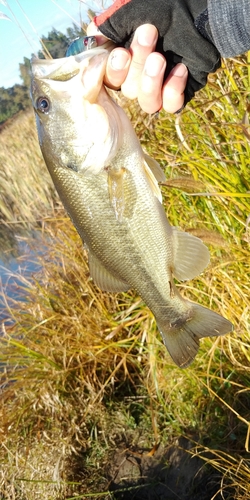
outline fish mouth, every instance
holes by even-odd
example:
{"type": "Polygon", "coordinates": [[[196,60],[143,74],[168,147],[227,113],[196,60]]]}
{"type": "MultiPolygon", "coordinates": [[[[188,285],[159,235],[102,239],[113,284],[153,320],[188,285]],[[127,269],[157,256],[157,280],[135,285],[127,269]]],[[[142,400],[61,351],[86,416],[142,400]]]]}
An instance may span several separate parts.
{"type": "Polygon", "coordinates": [[[83,52],[74,56],[56,59],[40,59],[33,56],[31,60],[33,78],[45,79],[61,81],[66,81],[70,79],[78,73],[79,73],[80,67],[82,63],[86,62],[96,56],[104,56],[100,59],[106,59],[108,56],[108,51],[105,49],[92,49],[86,52],[83,52]]]}
{"type": "Polygon", "coordinates": [[[31,59],[32,72],[33,78],[37,78],[61,81],[67,81],[79,73],[81,67],[86,61],[86,63],[95,56],[101,56],[100,61],[106,60],[109,54],[116,44],[109,40],[101,46],[93,48],[75,55],[56,59],[40,59],[33,55],[31,59]]]}

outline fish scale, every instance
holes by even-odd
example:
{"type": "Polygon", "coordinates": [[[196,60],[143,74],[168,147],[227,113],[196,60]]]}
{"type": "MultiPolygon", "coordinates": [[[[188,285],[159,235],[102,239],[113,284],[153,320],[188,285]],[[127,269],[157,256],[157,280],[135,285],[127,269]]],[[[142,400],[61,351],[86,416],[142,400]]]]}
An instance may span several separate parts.
{"type": "Polygon", "coordinates": [[[209,252],[201,240],[170,225],[161,203],[161,194],[157,180],[163,180],[164,176],[158,164],[144,153],[128,118],[122,109],[113,101],[104,88],[103,80],[108,52],[104,47],[98,48],[57,60],[32,60],[32,99],[36,117],[40,147],[56,188],[66,209],[88,250],[90,273],[97,286],[109,292],[118,292],[134,288],[154,314],[164,342],[171,356],[178,366],[185,367],[191,363],[198,351],[199,339],[206,336],[223,335],[232,330],[232,323],[220,315],[182,297],[175,285],[174,277],[180,280],[188,280],[200,274],[209,263],[209,252]]]}

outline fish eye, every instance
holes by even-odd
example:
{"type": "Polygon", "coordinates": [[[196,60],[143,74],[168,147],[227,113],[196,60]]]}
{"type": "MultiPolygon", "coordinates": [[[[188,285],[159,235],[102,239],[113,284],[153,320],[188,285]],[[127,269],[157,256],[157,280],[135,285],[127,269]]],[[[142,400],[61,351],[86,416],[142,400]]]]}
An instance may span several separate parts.
{"type": "Polygon", "coordinates": [[[48,98],[43,96],[37,99],[37,110],[43,112],[41,113],[47,114],[49,112],[50,108],[50,102],[48,98]]]}

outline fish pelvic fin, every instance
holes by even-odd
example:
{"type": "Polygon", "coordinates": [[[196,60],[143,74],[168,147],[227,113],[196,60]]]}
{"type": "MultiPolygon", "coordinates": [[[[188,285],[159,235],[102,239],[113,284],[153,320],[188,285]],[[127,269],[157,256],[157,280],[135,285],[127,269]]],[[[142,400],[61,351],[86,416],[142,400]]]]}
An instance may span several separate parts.
{"type": "Polygon", "coordinates": [[[233,326],[231,322],[217,313],[197,304],[192,304],[191,312],[188,319],[180,325],[180,321],[177,325],[163,325],[158,322],[158,326],[162,336],[164,343],[170,354],[174,362],[181,368],[185,368],[192,363],[199,349],[199,339],[203,337],[208,337],[225,335],[233,330],[233,326]]]}

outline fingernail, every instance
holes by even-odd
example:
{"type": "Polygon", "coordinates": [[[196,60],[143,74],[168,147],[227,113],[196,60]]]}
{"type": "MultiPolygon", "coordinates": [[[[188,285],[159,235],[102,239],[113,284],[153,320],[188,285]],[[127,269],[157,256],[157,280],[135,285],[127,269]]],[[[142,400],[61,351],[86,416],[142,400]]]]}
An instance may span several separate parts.
{"type": "Polygon", "coordinates": [[[172,75],[179,77],[183,77],[186,73],[187,72],[187,68],[184,64],[180,63],[181,64],[178,64],[174,67],[172,71],[172,75]]]}
{"type": "Polygon", "coordinates": [[[114,51],[114,52],[111,57],[111,67],[115,70],[121,70],[125,69],[127,64],[129,60],[129,56],[127,52],[118,50],[120,51],[114,51]]]}
{"type": "Polygon", "coordinates": [[[150,55],[147,60],[145,66],[144,70],[146,75],[151,77],[155,77],[159,75],[165,65],[165,61],[164,60],[161,56],[157,56],[157,54],[153,53],[155,54],[150,55]]]}
{"type": "Polygon", "coordinates": [[[150,25],[142,25],[144,26],[140,26],[137,30],[137,42],[142,46],[149,46],[153,45],[156,41],[157,37],[157,31],[150,25]]]}

